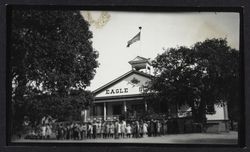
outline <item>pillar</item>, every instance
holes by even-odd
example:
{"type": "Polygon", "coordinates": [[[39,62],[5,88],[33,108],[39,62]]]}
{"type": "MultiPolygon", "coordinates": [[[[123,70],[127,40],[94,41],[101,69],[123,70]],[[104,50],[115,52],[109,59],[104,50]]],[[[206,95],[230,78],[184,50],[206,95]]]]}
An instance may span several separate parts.
{"type": "Polygon", "coordinates": [[[127,111],[127,107],[126,102],[125,100],[123,104],[124,110],[125,114],[127,111]]]}
{"type": "Polygon", "coordinates": [[[83,122],[86,122],[85,115],[85,109],[81,111],[81,118],[83,122]]]}
{"type": "Polygon", "coordinates": [[[127,119],[127,105],[125,100],[123,103],[124,109],[125,119],[127,119]]]}
{"type": "Polygon", "coordinates": [[[84,122],[87,122],[87,118],[88,112],[85,108],[84,112],[85,116],[84,114],[84,122]]]}
{"type": "Polygon", "coordinates": [[[85,108],[83,111],[82,109],[81,115],[83,119],[83,122],[86,122],[87,120],[87,110],[85,108]]]}
{"type": "Polygon", "coordinates": [[[104,102],[104,118],[102,119],[106,120],[107,115],[106,106],[106,102],[104,102]]]}
{"type": "Polygon", "coordinates": [[[230,119],[228,117],[228,108],[227,103],[224,103],[223,109],[224,113],[224,119],[226,120],[230,119]]]}

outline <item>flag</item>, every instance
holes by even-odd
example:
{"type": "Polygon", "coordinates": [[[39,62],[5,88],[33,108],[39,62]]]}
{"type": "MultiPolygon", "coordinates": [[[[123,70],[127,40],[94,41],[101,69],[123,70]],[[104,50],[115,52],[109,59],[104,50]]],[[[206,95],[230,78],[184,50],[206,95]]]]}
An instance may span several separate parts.
{"type": "Polygon", "coordinates": [[[127,42],[127,46],[128,48],[131,44],[135,43],[135,42],[140,40],[140,33],[142,32],[139,32],[139,33],[135,35],[132,39],[127,42]]]}

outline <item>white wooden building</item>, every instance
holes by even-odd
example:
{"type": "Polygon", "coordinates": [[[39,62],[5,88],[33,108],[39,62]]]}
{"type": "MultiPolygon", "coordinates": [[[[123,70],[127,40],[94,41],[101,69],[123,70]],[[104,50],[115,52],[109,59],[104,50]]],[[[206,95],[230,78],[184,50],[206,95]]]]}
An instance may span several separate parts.
{"type": "MultiPolygon", "coordinates": [[[[153,70],[151,64],[150,59],[138,56],[129,62],[131,65],[132,69],[123,75],[101,87],[94,91],[95,98],[94,102],[94,106],[89,109],[85,114],[85,121],[89,121],[101,119],[106,120],[118,119],[121,114],[127,113],[131,117],[135,117],[139,115],[148,110],[148,105],[143,99],[143,88],[151,81],[153,70]]],[[[207,131],[209,132],[220,132],[228,130],[227,124],[228,120],[227,106],[220,106],[214,105],[215,113],[206,115],[209,128],[208,126],[207,131]]],[[[181,117],[185,116],[184,112],[190,110],[190,108],[186,106],[181,106],[177,112],[176,117],[181,117]]]]}

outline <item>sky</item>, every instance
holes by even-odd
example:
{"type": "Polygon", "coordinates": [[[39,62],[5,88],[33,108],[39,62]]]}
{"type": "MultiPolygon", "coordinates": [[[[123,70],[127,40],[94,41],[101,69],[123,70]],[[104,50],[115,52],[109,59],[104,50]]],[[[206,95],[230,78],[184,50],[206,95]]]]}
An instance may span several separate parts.
{"type": "MultiPolygon", "coordinates": [[[[184,46],[190,47],[196,43],[209,38],[227,38],[229,45],[233,48],[239,49],[239,26],[240,22],[239,17],[239,13],[227,12],[228,13],[218,12],[176,12],[172,13],[166,12],[162,13],[130,12],[119,12],[110,11],[106,12],[109,16],[102,26],[98,28],[94,23],[90,23],[90,29],[93,33],[93,39],[92,37],[93,46],[99,53],[99,58],[97,59],[100,64],[96,71],[96,74],[90,85],[87,89],[92,91],[113,80],[131,70],[131,65],[127,62],[138,56],[153,59],[159,54],[163,53],[165,49],[173,47],[184,46]],[[128,41],[136,35],[139,31],[140,26],[142,27],[141,32],[141,40],[134,43],[129,47],[126,47],[128,41]]],[[[81,14],[87,21],[91,17],[95,22],[102,21],[100,16],[103,12],[101,11],[82,11],[81,14]]]]}

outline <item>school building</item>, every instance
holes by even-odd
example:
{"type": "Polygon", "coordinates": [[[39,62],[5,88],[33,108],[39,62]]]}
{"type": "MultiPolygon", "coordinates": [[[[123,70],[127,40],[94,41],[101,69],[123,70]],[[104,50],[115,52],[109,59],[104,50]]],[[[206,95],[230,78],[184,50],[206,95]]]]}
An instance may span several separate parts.
{"type": "MultiPolygon", "coordinates": [[[[131,66],[132,69],[123,75],[115,79],[95,90],[94,93],[95,98],[93,106],[88,110],[84,112],[85,121],[96,120],[102,119],[103,120],[109,120],[118,119],[122,114],[126,113],[129,118],[136,118],[141,115],[148,110],[148,106],[147,102],[143,100],[143,94],[144,86],[147,86],[152,79],[153,70],[150,59],[138,56],[132,60],[128,62],[131,66]]],[[[213,108],[214,112],[206,115],[209,128],[208,126],[207,130],[209,132],[219,132],[228,131],[228,117],[227,106],[226,104],[222,106],[213,105],[212,110],[213,108]]],[[[177,111],[172,115],[175,117],[184,117],[191,113],[191,108],[187,106],[180,106],[177,111]]]]}

